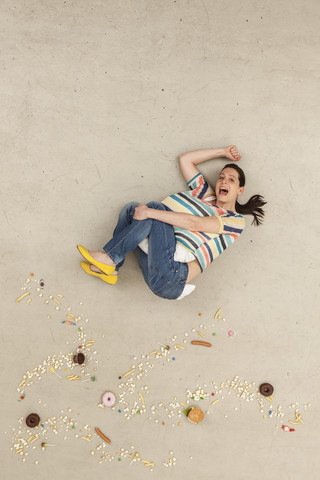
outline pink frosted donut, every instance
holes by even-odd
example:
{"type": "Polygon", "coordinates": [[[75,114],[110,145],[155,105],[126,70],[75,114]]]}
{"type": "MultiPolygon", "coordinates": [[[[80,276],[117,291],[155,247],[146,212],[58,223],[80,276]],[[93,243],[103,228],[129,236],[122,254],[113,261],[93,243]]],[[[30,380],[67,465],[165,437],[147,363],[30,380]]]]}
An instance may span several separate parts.
{"type": "Polygon", "coordinates": [[[111,392],[105,392],[102,397],[102,401],[104,406],[111,407],[115,404],[115,395],[111,392]]]}

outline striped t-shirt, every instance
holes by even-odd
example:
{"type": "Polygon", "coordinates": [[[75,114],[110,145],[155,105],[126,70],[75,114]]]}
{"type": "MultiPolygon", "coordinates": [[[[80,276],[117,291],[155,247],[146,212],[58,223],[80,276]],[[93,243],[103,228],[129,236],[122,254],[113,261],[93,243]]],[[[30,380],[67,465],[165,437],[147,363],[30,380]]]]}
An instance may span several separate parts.
{"type": "Polygon", "coordinates": [[[195,232],[176,227],[174,227],[175,236],[177,241],[194,254],[200,265],[202,271],[229,246],[235,241],[242,232],[245,226],[245,220],[243,216],[235,212],[231,211],[212,205],[202,198],[208,194],[214,195],[214,191],[204,178],[200,172],[188,182],[188,186],[192,190],[171,195],[161,202],[171,211],[191,214],[203,217],[206,216],[215,216],[218,218],[220,225],[219,233],[195,232]]]}

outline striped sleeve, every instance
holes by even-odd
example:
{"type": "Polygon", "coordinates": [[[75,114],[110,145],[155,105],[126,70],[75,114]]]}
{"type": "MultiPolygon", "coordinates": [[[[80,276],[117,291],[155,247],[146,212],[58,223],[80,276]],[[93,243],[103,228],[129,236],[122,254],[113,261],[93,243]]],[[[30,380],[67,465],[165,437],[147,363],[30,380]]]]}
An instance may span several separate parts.
{"type": "Polygon", "coordinates": [[[245,227],[245,220],[243,216],[230,211],[227,212],[227,213],[218,217],[220,226],[219,234],[227,235],[231,235],[232,237],[237,238],[241,234],[245,227]]]}
{"type": "Polygon", "coordinates": [[[191,179],[187,184],[190,189],[192,190],[191,194],[193,194],[191,195],[200,199],[205,195],[209,193],[210,194],[214,195],[214,191],[213,189],[208,183],[200,172],[197,175],[191,179]]]}

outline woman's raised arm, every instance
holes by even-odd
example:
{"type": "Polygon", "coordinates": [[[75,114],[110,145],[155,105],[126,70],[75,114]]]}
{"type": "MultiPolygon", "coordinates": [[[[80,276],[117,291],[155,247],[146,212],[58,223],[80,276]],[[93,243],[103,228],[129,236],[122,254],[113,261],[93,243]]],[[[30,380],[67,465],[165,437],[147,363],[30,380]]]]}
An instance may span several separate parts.
{"type": "Polygon", "coordinates": [[[195,176],[200,172],[195,166],[199,164],[215,158],[225,157],[233,161],[237,161],[241,159],[241,157],[236,147],[233,145],[225,148],[215,149],[204,149],[187,152],[179,156],[179,160],[180,168],[182,174],[187,182],[188,182],[195,176]]]}

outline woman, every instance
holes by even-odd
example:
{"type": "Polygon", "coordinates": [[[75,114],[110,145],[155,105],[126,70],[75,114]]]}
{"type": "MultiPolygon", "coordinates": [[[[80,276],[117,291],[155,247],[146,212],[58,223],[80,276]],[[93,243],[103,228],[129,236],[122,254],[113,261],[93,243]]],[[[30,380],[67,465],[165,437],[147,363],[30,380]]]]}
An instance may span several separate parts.
{"type": "Polygon", "coordinates": [[[207,149],[194,151],[183,154],[179,157],[181,171],[191,191],[183,192],[169,196],[160,203],[152,202],[147,204],[129,203],[122,209],[112,238],[103,248],[104,252],[90,251],[78,244],[78,250],[88,262],[81,262],[81,266],[88,274],[98,277],[111,285],[117,282],[119,269],[123,265],[125,255],[134,249],[146,283],[155,294],[165,299],[180,299],[192,292],[195,287],[189,283],[195,278],[219,255],[238,238],[246,225],[242,214],[250,214],[254,216],[253,224],[261,225],[264,214],[262,207],[266,203],[260,195],[253,195],[246,204],[240,205],[237,200],[244,190],[245,176],[241,168],[232,163],[223,168],[213,190],[198,170],[197,165],[214,158],[225,157],[234,162],[238,161],[242,158],[234,145],[221,149],[207,149]]]}

